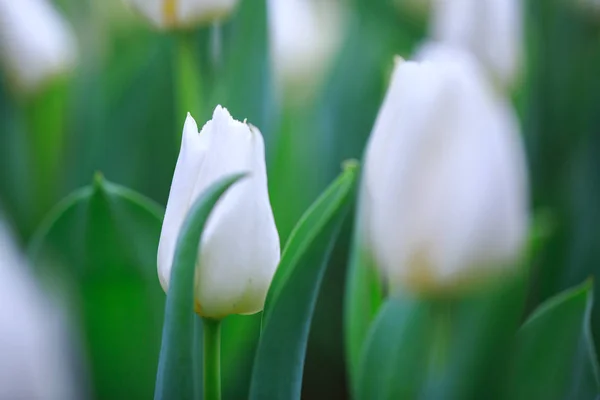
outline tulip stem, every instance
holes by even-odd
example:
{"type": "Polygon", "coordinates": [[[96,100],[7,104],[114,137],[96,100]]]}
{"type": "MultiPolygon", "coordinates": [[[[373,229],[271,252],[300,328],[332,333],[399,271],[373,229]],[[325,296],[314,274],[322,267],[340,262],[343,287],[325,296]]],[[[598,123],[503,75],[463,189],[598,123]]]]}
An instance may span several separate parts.
{"type": "Polygon", "coordinates": [[[203,331],[204,343],[203,348],[204,352],[203,356],[204,366],[203,372],[204,388],[204,400],[221,400],[220,358],[220,333],[221,321],[208,318],[202,318],[203,322],[203,331]]]}
{"type": "MultiPolygon", "coordinates": [[[[205,89],[197,56],[196,42],[191,34],[187,33],[179,33],[177,38],[176,61],[176,80],[175,84],[176,96],[176,110],[178,118],[182,118],[189,112],[196,116],[201,120],[205,119],[203,114],[205,111],[202,96],[205,89]]],[[[177,143],[181,142],[179,137],[177,143]]]]}

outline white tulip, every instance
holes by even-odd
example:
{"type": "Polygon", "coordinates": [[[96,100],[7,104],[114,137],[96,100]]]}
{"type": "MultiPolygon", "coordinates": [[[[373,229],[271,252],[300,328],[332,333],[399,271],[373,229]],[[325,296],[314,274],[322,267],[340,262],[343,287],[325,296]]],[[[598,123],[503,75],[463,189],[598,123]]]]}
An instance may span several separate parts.
{"type": "Polygon", "coordinates": [[[523,29],[523,13],[521,0],[432,0],[433,12],[431,28],[433,39],[457,46],[461,46],[474,54],[489,72],[495,81],[503,87],[510,87],[518,77],[522,53],[523,29]]]}
{"type": "Polygon", "coordinates": [[[43,84],[54,76],[62,74],[72,68],[76,60],[76,45],[73,33],[69,25],[47,0],[0,0],[0,61],[12,81],[19,90],[29,92],[36,90],[43,84]]]}
{"type": "Polygon", "coordinates": [[[447,290],[479,278],[510,270],[519,254],[526,234],[528,219],[526,172],[525,159],[517,122],[509,105],[497,98],[473,59],[467,53],[431,46],[421,56],[431,61],[413,62],[398,61],[386,96],[378,115],[366,151],[361,200],[361,223],[364,242],[392,288],[402,288],[419,292],[447,290]]]}
{"type": "Polygon", "coordinates": [[[302,97],[316,87],[326,71],[334,55],[341,44],[343,11],[339,0],[268,0],[268,12],[272,64],[278,86],[290,88],[289,94],[298,97],[302,97]]]}
{"type": "Polygon", "coordinates": [[[180,230],[189,208],[198,196],[210,185],[221,178],[234,173],[249,172],[249,176],[234,184],[217,204],[209,217],[201,240],[195,275],[195,311],[203,317],[220,318],[230,314],[250,314],[263,310],[267,291],[280,259],[280,244],[268,195],[263,138],[259,130],[252,125],[234,120],[225,108],[217,105],[211,121],[207,122],[199,133],[194,119],[188,114],[184,128],[181,148],[174,174],[161,234],[158,252],[158,273],[162,287],[167,292],[175,248],[180,230]]]}
{"type": "Polygon", "coordinates": [[[0,399],[72,399],[81,398],[82,393],[77,390],[68,364],[69,352],[66,346],[67,342],[61,315],[40,289],[31,275],[25,258],[18,249],[5,224],[0,219],[0,355],[0,399]]]}
{"type": "Polygon", "coordinates": [[[156,27],[162,29],[181,28],[190,27],[200,24],[213,22],[221,20],[228,16],[236,6],[239,0],[124,0],[129,4],[156,27]]]}

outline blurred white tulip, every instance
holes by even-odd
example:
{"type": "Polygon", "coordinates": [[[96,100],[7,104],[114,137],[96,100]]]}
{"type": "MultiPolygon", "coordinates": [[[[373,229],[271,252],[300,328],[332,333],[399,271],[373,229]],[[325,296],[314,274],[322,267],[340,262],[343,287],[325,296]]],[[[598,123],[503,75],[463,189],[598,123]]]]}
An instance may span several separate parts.
{"type": "Polygon", "coordinates": [[[239,0],[124,0],[129,4],[157,28],[164,29],[193,27],[193,26],[222,20],[232,12],[239,0]]]}
{"type": "Polygon", "coordinates": [[[9,77],[18,89],[25,92],[35,91],[48,80],[69,70],[74,66],[76,59],[76,44],[73,32],[67,22],[47,0],[0,0],[0,60],[9,77]]]}
{"type": "Polygon", "coordinates": [[[519,0],[432,0],[432,14],[431,32],[433,39],[456,46],[461,46],[474,54],[489,72],[494,81],[502,87],[509,87],[514,84],[519,74],[522,55],[523,29],[523,2],[519,0]]]}
{"type": "Polygon", "coordinates": [[[289,94],[298,97],[307,96],[313,88],[317,86],[341,43],[343,26],[343,9],[339,0],[268,0],[268,6],[271,52],[271,56],[277,84],[281,88],[289,88],[289,94]]]}
{"type": "Polygon", "coordinates": [[[199,255],[195,276],[195,311],[203,317],[220,318],[230,314],[250,314],[263,310],[267,291],[280,259],[280,245],[268,194],[263,138],[259,130],[252,125],[234,120],[225,108],[217,105],[211,121],[207,122],[199,133],[194,119],[188,114],[184,128],[181,148],[173,178],[161,234],[158,252],[158,273],[163,290],[168,290],[173,257],[180,229],[190,207],[198,196],[210,185],[221,178],[234,173],[245,172],[251,174],[230,188],[216,205],[209,218],[199,246],[199,255]]]}
{"type": "Polygon", "coordinates": [[[77,394],[74,380],[68,365],[69,356],[64,333],[62,319],[57,310],[41,291],[28,271],[28,266],[25,259],[18,249],[4,223],[0,219],[0,399],[49,399],[64,400],[80,398],[81,393],[77,394]]]}
{"type": "Polygon", "coordinates": [[[361,223],[364,242],[393,288],[402,288],[418,292],[443,291],[514,267],[525,238],[528,224],[528,200],[525,158],[517,121],[509,105],[496,97],[475,60],[468,53],[435,45],[426,47],[420,54],[421,62],[397,62],[387,94],[380,110],[367,147],[361,198],[361,223]]]}

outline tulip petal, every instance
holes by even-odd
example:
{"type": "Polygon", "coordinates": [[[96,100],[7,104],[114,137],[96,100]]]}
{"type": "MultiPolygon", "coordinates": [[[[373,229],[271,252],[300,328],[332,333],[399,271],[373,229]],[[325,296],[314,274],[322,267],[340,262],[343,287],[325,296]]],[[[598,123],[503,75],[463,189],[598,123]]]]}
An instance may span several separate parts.
{"type": "Polygon", "coordinates": [[[215,208],[209,219],[202,241],[196,279],[196,296],[198,311],[202,315],[216,317],[231,314],[248,314],[262,310],[267,290],[279,260],[279,241],[268,196],[263,140],[259,130],[234,120],[224,108],[217,107],[212,119],[210,151],[199,175],[195,190],[227,174],[249,171],[250,176],[225,195],[215,208]]]}
{"type": "Polygon", "coordinates": [[[138,12],[144,17],[148,19],[154,26],[161,28],[165,27],[166,21],[164,14],[164,7],[165,0],[124,0],[128,3],[138,12]]]}
{"type": "Polygon", "coordinates": [[[157,260],[159,280],[165,292],[168,290],[171,267],[178,235],[188,209],[193,199],[195,179],[205,157],[207,141],[203,136],[199,135],[195,120],[188,114],[184,125],[181,148],[174,173],[161,232],[157,260]]]}
{"type": "Polygon", "coordinates": [[[440,0],[435,0],[431,25],[432,37],[442,42],[452,45],[462,47],[476,55],[480,61],[498,82],[505,86],[511,86],[518,74],[520,65],[523,22],[522,19],[521,0],[458,0],[454,1],[440,0]]]}
{"type": "Polygon", "coordinates": [[[524,151],[520,142],[518,125],[511,109],[497,97],[474,58],[460,49],[439,45],[427,45],[418,53],[423,62],[405,62],[397,65],[387,94],[377,119],[366,151],[365,174],[362,190],[361,217],[364,222],[363,244],[372,251],[384,275],[396,286],[406,286],[420,290],[447,287],[512,265],[524,240],[528,221],[526,171],[524,151]]]}
{"type": "Polygon", "coordinates": [[[176,5],[177,9],[176,12],[178,24],[184,26],[188,26],[197,23],[220,20],[227,16],[234,8],[237,4],[239,0],[204,0],[200,1],[196,0],[178,0],[176,5]]]}
{"type": "Polygon", "coordinates": [[[248,173],[249,177],[226,193],[219,201],[210,215],[198,247],[198,257],[195,276],[195,311],[203,317],[220,318],[230,314],[251,314],[262,310],[268,288],[280,258],[280,245],[268,194],[263,137],[259,130],[243,122],[234,120],[225,108],[217,106],[210,121],[206,123],[199,134],[194,120],[189,115],[184,128],[181,150],[174,175],[158,253],[159,275],[163,288],[167,289],[175,246],[182,223],[189,208],[198,196],[214,183],[231,174],[248,173]]]}
{"type": "Polygon", "coordinates": [[[26,91],[33,91],[50,78],[65,72],[74,65],[76,58],[76,43],[72,30],[64,18],[45,0],[0,0],[0,58],[19,89],[26,91]]]}

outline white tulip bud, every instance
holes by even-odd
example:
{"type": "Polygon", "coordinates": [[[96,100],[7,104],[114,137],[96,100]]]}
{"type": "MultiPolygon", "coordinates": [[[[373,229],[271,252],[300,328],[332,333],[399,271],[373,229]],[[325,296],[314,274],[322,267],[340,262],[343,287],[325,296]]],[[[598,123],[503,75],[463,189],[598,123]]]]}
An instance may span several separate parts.
{"type": "Polygon", "coordinates": [[[230,314],[251,314],[262,310],[268,289],[280,259],[280,243],[268,195],[263,137],[255,126],[234,120],[225,108],[217,105],[211,121],[207,122],[199,133],[194,119],[188,114],[184,127],[181,149],[175,170],[162,229],[158,251],[158,274],[163,289],[167,292],[175,249],[180,229],[189,209],[197,197],[209,186],[224,177],[235,173],[248,172],[249,176],[232,186],[218,202],[210,215],[201,239],[195,274],[195,311],[203,317],[220,318],[230,314]]]}
{"type": "Polygon", "coordinates": [[[433,39],[456,46],[461,46],[474,54],[489,72],[495,81],[503,87],[510,87],[518,77],[522,55],[523,27],[523,13],[521,0],[433,0],[433,12],[431,28],[433,39]]]}
{"type": "Polygon", "coordinates": [[[239,0],[124,0],[128,3],[154,26],[160,29],[185,28],[193,26],[222,20],[230,14],[237,4],[239,0]]]}
{"type": "Polygon", "coordinates": [[[0,60],[10,78],[18,89],[25,92],[34,91],[51,78],[67,71],[73,66],[76,60],[76,46],[74,36],[68,24],[47,0],[0,0],[0,60]]]}
{"type": "Polygon", "coordinates": [[[68,362],[70,352],[67,346],[67,335],[64,329],[64,319],[58,309],[37,284],[29,272],[30,268],[24,256],[19,250],[4,222],[0,218],[0,355],[0,399],[80,399],[82,394],[75,384],[75,380],[68,362]]]}
{"type": "Polygon", "coordinates": [[[333,57],[341,44],[343,23],[343,9],[339,0],[268,0],[269,28],[271,51],[271,55],[276,81],[280,88],[289,89],[289,95],[300,99],[310,97],[311,92],[317,87],[331,63],[333,57]]]}
{"type": "Polygon", "coordinates": [[[432,61],[414,62],[398,61],[386,96],[378,115],[367,147],[361,197],[361,225],[365,245],[392,287],[418,292],[443,291],[504,271],[514,266],[525,238],[528,224],[528,202],[525,158],[517,122],[509,106],[496,97],[475,62],[468,54],[454,50],[432,47],[422,54],[432,61]]]}

